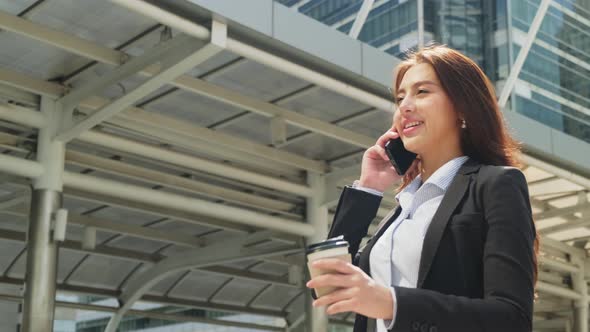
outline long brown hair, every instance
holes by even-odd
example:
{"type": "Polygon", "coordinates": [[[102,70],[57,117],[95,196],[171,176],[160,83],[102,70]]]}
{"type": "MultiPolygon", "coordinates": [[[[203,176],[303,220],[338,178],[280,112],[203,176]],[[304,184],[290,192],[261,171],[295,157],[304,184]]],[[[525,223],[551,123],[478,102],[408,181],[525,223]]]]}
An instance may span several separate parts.
{"type": "MultiPolygon", "coordinates": [[[[512,138],[507,129],[496,98],[494,87],[485,74],[475,62],[463,54],[444,45],[431,44],[417,51],[408,53],[405,59],[397,66],[394,90],[394,101],[405,73],[413,66],[419,64],[428,64],[432,66],[445,92],[449,97],[459,117],[465,120],[467,127],[461,130],[460,142],[463,153],[473,159],[483,164],[522,167],[517,157],[521,151],[520,144],[512,138]]],[[[418,158],[403,178],[398,191],[404,188],[418,175],[421,168],[420,161],[418,158]]],[[[536,233],[534,243],[534,282],[536,283],[538,274],[537,259],[539,248],[539,234],[536,233]]]]}

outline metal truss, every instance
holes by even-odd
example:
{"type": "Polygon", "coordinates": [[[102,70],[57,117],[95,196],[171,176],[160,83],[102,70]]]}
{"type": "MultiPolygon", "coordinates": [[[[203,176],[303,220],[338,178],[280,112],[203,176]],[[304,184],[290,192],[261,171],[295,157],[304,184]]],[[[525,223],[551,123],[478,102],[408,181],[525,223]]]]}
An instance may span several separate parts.
{"type": "Polygon", "coordinates": [[[133,305],[138,300],[159,281],[170,275],[184,270],[188,268],[195,268],[210,265],[217,265],[247,259],[268,256],[278,255],[291,252],[297,252],[301,249],[292,247],[279,250],[261,250],[251,246],[251,244],[269,236],[269,232],[259,232],[246,237],[242,237],[237,239],[229,239],[204,248],[196,249],[186,252],[181,255],[167,258],[160,261],[141,274],[135,276],[131,279],[122,293],[119,297],[120,306],[116,313],[110,320],[105,332],[114,332],[123,316],[133,305]]]}

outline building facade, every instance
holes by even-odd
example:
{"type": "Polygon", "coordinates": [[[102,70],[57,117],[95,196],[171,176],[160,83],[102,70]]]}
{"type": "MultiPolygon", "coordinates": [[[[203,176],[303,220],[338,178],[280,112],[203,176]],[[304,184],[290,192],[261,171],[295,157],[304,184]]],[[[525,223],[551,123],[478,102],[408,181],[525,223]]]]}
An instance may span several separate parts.
{"type": "MultiPolygon", "coordinates": [[[[495,84],[498,95],[510,72],[510,68],[526,38],[527,32],[542,0],[495,0],[491,1],[473,0],[426,0],[422,1],[376,0],[357,39],[403,59],[405,52],[416,47],[418,43],[418,4],[424,5],[424,43],[432,41],[448,45],[463,52],[477,62],[495,84]]],[[[561,0],[551,2],[550,6],[516,83],[514,91],[507,107],[555,129],[590,143],[590,0],[561,0]]],[[[279,2],[345,33],[349,33],[363,0],[312,0],[308,1],[278,0],[279,2]]]]}

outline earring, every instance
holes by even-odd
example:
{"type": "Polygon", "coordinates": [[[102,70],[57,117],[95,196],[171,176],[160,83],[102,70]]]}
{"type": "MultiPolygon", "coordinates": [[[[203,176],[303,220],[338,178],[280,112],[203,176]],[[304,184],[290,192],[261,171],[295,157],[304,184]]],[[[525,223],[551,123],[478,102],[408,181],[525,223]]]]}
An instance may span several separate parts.
{"type": "Polygon", "coordinates": [[[465,120],[463,119],[461,124],[461,128],[464,129],[466,129],[467,128],[465,120]]]}

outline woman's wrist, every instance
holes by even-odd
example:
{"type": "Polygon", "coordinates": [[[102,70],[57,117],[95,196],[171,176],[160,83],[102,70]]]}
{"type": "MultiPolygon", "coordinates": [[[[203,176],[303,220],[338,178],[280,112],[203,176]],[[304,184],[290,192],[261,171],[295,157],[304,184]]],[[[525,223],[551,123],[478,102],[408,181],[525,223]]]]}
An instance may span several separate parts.
{"type": "Polygon", "coordinates": [[[384,192],[386,188],[382,188],[378,181],[377,181],[366,179],[361,178],[360,180],[359,178],[357,185],[361,187],[372,189],[380,192],[384,192]]]}
{"type": "Polygon", "coordinates": [[[352,185],[352,188],[370,193],[378,196],[383,197],[383,191],[378,190],[371,188],[362,186],[359,184],[359,180],[355,180],[352,185]]]}
{"type": "Polygon", "coordinates": [[[380,286],[380,293],[382,294],[382,298],[380,312],[380,317],[384,320],[389,320],[389,321],[393,320],[395,311],[394,306],[395,306],[394,299],[391,289],[387,287],[380,286]]]}

